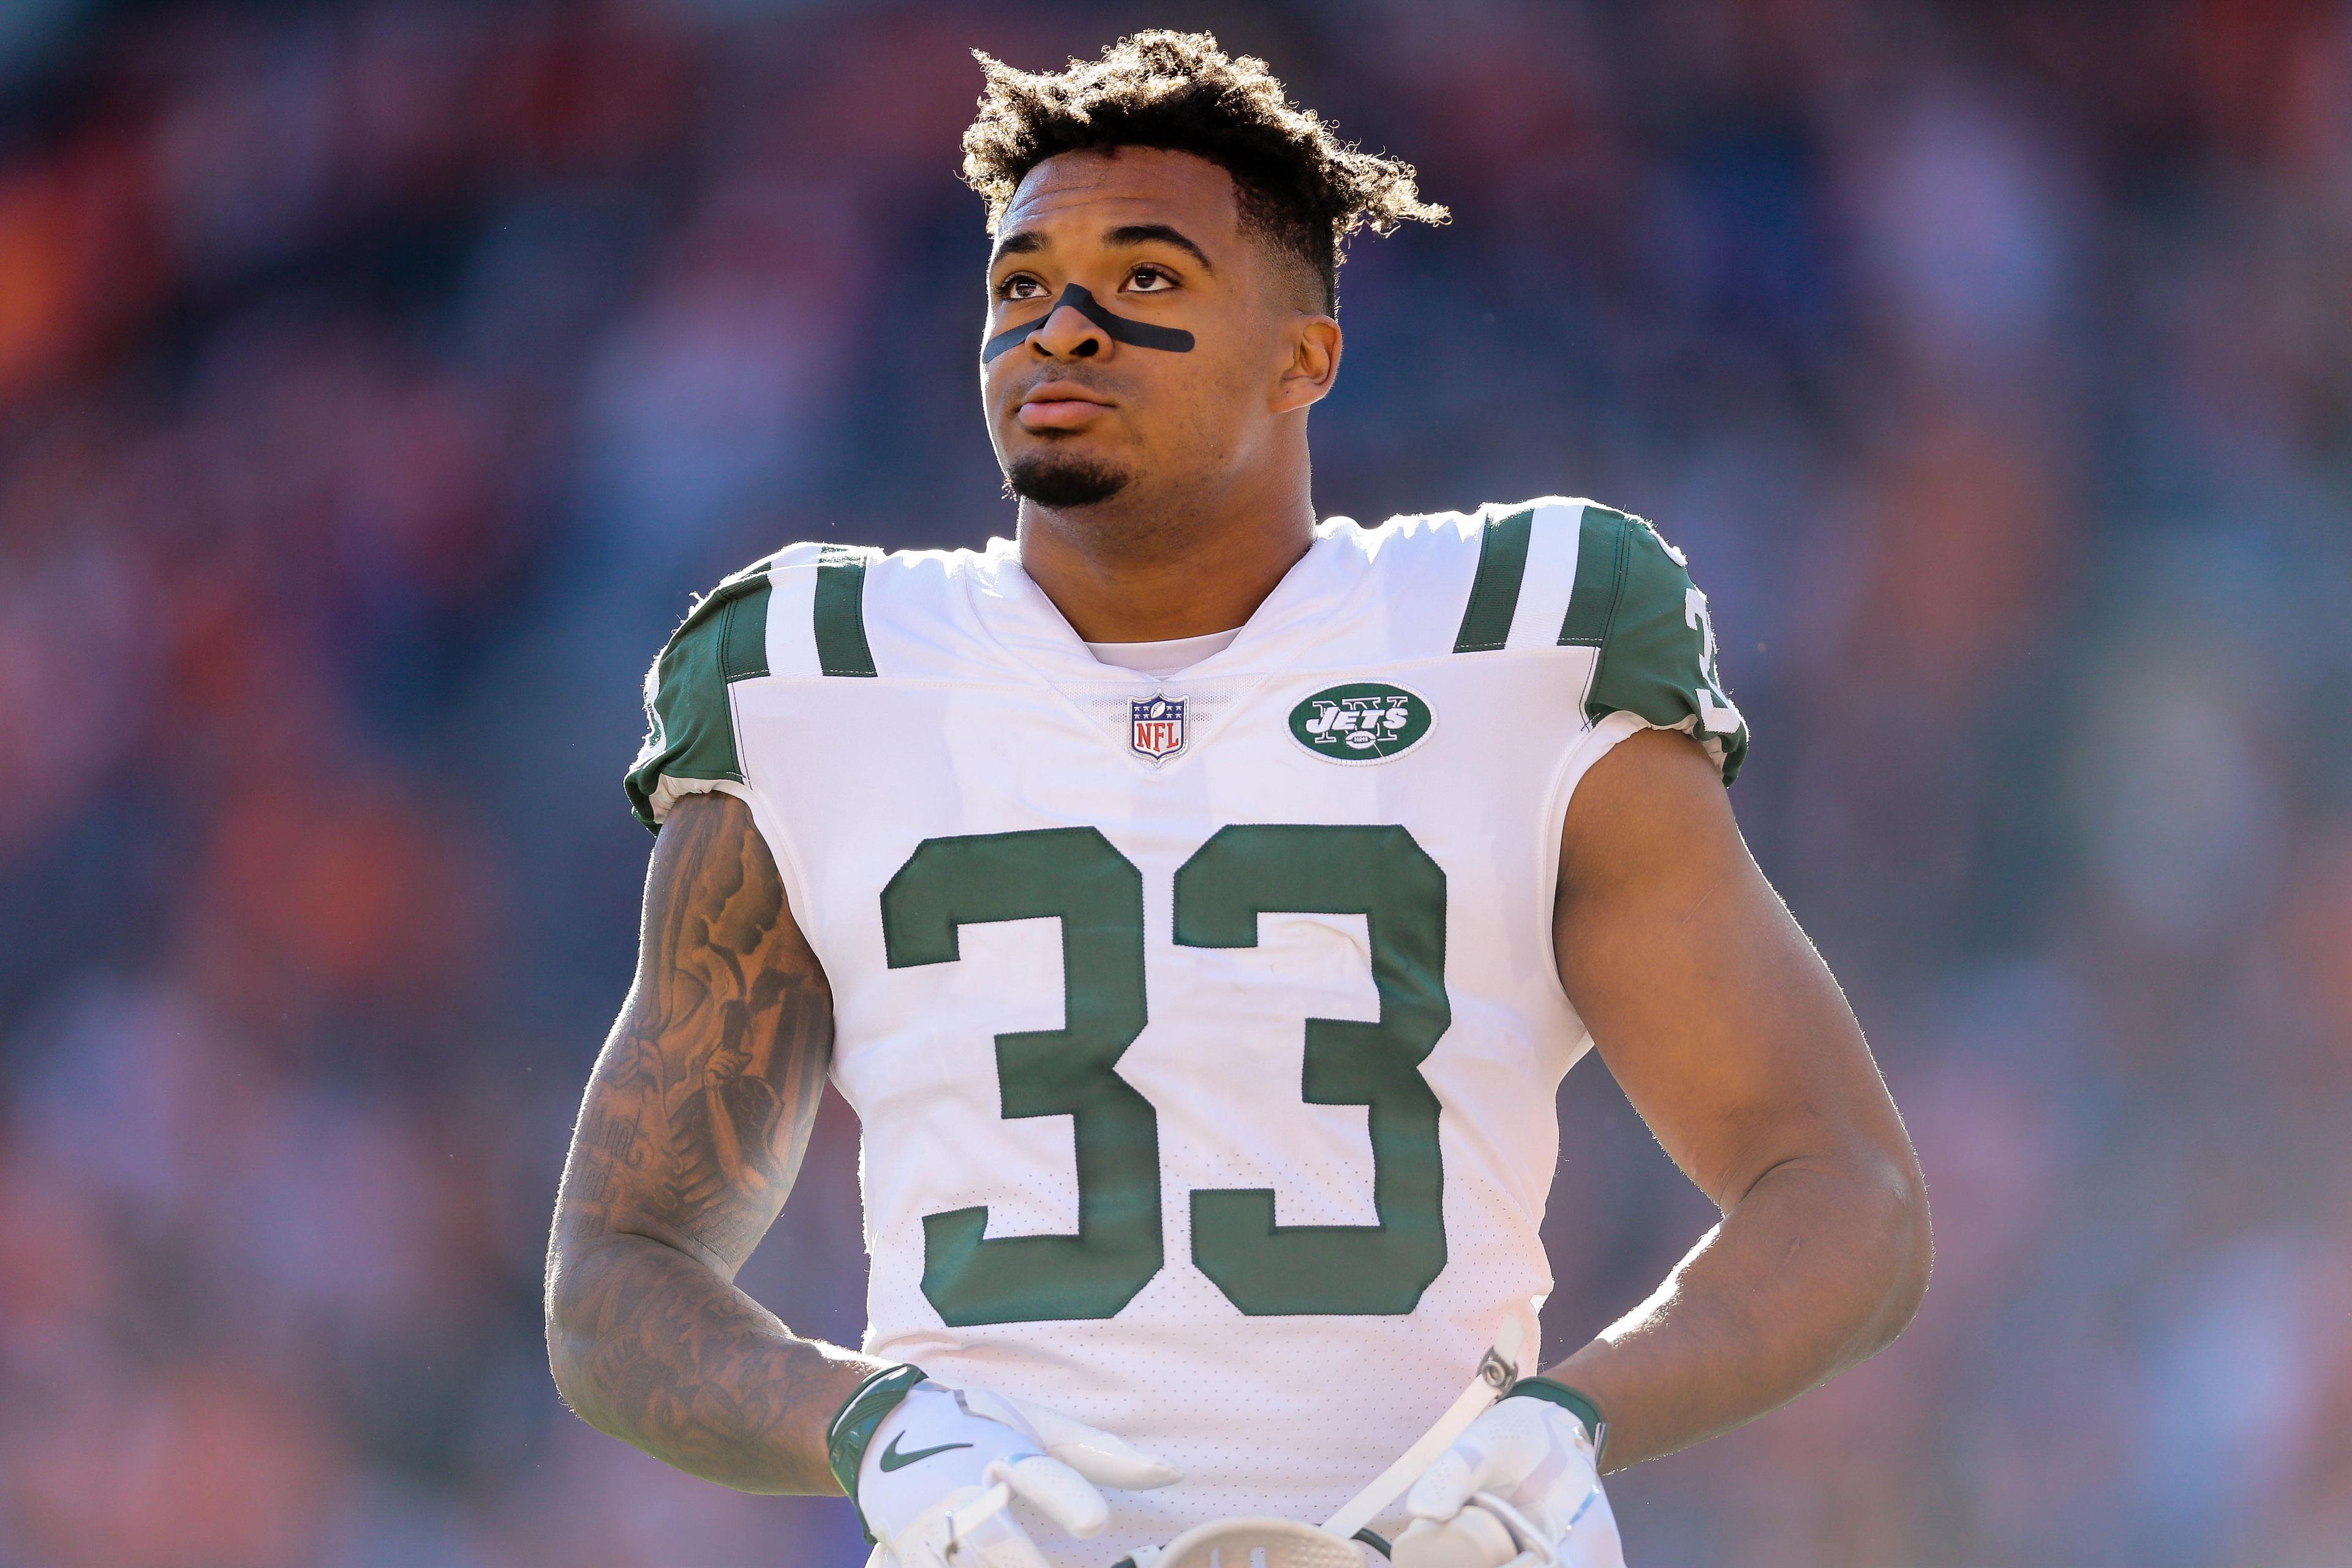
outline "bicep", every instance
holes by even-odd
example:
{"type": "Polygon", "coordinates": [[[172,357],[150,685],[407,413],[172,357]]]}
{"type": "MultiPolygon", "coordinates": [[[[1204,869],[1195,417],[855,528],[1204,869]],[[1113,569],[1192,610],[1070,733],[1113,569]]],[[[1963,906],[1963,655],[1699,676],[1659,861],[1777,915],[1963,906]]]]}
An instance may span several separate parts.
{"type": "Polygon", "coordinates": [[[1735,1203],[1764,1172],[1791,1158],[1877,1151],[1907,1159],[1907,1142],[1843,992],[1745,847],[1713,763],[1685,736],[1657,730],[1633,735],[1596,763],[1577,789],[1567,816],[1554,935],[1559,972],[1604,1062],[1670,1155],[1720,1207],[1735,1203]]]}
{"type": "Polygon", "coordinates": [[[804,1151],[831,1054],[833,1002],[824,973],[793,919],[772,856],[741,800],[712,793],[678,800],[657,837],[646,883],[637,972],[624,1009],[597,1061],[575,1130],[558,1205],[555,1244],[560,1249],[616,1232],[646,1235],[690,1252],[731,1279],[779,1212],[804,1151]]]}

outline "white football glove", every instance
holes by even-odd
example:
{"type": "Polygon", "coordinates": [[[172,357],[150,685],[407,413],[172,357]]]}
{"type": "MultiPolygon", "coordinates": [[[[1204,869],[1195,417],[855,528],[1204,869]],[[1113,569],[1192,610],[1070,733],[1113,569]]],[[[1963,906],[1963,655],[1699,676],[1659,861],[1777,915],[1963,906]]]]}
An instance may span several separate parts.
{"type": "Polygon", "coordinates": [[[915,1384],[873,1431],[858,1467],[855,1500],[887,1562],[902,1568],[1048,1568],[1048,1563],[1007,1507],[1017,1496],[1076,1538],[1091,1537],[1108,1523],[1108,1505],[1097,1486],[1148,1490],[1181,1480],[1181,1473],[1110,1435],[1024,1402],[982,1389],[954,1389],[927,1380],[915,1384]]]}
{"type": "Polygon", "coordinates": [[[1423,1475],[1407,1495],[1406,1505],[1414,1521],[1394,1543],[1394,1568],[1622,1568],[1622,1544],[1598,1472],[1598,1454],[1582,1421],[1571,1410],[1540,1397],[1517,1394],[1497,1401],[1423,1475]]]}

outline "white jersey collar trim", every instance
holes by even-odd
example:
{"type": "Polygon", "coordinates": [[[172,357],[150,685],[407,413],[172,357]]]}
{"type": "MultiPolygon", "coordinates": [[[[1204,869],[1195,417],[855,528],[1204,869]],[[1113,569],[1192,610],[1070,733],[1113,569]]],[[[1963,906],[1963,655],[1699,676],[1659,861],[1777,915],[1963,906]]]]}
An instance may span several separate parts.
{"type": "MultiPolygon", "coordinates": [[[[1290,660],[1322,636],[1352,591],[1369,581],[1363,552],[1354,546],[1355,524],[1337,516],[1318,524],[1314,541],[1224,647],[1176,671],[1192,679],[1268,671],[1290,660]]],[[[1054,684],[1118,679],[1120,669],[1099,659],[1020,564],[1017,542],[992,537],[967,579],[975,613],[992,637],[1014,658],[1054,684]]]]}

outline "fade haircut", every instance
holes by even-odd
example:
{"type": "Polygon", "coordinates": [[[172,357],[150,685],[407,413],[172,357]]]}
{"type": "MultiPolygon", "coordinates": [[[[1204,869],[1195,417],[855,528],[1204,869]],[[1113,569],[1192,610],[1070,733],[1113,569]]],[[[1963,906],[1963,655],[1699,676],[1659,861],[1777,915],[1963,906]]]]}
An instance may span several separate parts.
{"type": "Polygon", "coordinates": [[[1262,59],[1224,55],[1211,34],[1153,30],[1135,34],[1108,46],[1097,61],[1073,59],[1058,73],[1024,73],[975,49],[986,80],[977,117],[963,136],[963,178],[985,201],[993,235],[1022,179],[1045,160],[1070,152],[1133,146],[1189,153],[1223,167],[1234,182],[1244,226],[1300,262],[1317,282],[1321,310],[1336,310],[1338,269],[1345,239],[1360,226],[1384,235],[1407,220],[1444,223],[1448,210],[1420,199],[1412,164],[1339,141],[1333,126],[1292,102],[1262,59]]]}

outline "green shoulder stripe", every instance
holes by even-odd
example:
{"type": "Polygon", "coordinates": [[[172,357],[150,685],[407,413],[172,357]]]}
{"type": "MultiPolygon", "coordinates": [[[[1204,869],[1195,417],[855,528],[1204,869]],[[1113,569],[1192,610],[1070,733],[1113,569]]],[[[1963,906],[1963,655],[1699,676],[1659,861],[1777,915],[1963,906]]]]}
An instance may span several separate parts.
{"type": "Polygon", "coordinates": [[[1625,513],[1587,503],[1581,514],[1575,580],[1559,642],[1563,646],[1603,647],[1623,583],[1626,547],[1632,521],[1625,513]]]}
{"type": "Polygon", "coordinates": [[[1727,784],[1736,777],[1748,748],[1746,722],[1722,687],[1715,637],[1706,596],[1693,584],[1682,556],[1643,519],[1588,504],[1582,517],[1576,576],[1559,642],[1598,650],[1585,710],[1594,723],[1614,711],[1629,711],[1654,725],[1686,730],[1717,758],[1727,784]]]}
{"type": "Polygon", "coordinates": [[[767,573],[771,563],[762,562],[730,577],[695,605],[664,647],[646,678],[647,735],[624,782],[635,815],[650,829],[657,829],[652,799],[662,777],[743,781],[727,688],[732,681],[768,675],[767,624],[772,591],[767,573]]]}
{"type": "Polygon", "coordinates": [[[820,668],[824,676],[874,678],[877,674],[866,632],[863,600],[867,562],[873,551],[828,545],[820,556],[814,591],[814,631],[820,668]]]}
{"type": "Polygon", "coordinates": [[[1499,650],[1507,646],[1525,574],[1534,512],[1530,508],[1486,521],[1473,586],[1454,648],[1456,653],[1499,650]]]}

